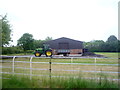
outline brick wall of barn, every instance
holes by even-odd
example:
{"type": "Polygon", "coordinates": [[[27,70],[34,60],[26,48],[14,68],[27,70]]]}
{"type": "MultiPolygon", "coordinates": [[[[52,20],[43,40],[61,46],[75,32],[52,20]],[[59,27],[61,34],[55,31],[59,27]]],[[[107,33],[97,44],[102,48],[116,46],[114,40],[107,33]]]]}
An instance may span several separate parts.
{"type": "Polygon", "coordinates": [[[70,54],[79,54],[83,53],[83,50],[81,49],[70,49],[70,54]]]}

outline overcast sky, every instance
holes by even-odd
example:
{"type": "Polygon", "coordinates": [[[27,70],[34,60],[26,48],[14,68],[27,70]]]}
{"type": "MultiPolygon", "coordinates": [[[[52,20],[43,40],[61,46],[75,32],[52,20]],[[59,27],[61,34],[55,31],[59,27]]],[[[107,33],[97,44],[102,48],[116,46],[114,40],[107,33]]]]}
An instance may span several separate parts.
{"type": "Polygon", "coordinates": [[[52,39],[56,39],[62,37],[66,37],[77,40],[84,41],[98,40],[102,40],[106,41],[107,39],[110,35],[114,35],[118,38],[118,1],[120,0],[0,0],[0,15],[4,15],[3,16],[7,13],[9,22],[12,26],[12,35],[13,33],[12,40],[14,41],[12,44],[16,45],[18,39],[25,33],[29,33],[33,35],[34,39],[44,39],[48,36],[54,38],[52,39]]]}

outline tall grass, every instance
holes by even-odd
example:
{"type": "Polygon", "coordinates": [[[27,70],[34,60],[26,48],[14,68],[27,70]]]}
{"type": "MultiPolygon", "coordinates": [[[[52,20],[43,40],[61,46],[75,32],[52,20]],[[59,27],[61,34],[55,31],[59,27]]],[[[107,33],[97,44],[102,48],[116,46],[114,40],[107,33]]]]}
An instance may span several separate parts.
{"type": "Polygon", "coordinates": [[[24,78],[26,77],[19,78],[15,76],[10,76],[10,78],[1,80],[3,81],[2,84],[2,88],[29,88],[31,85],[30,79],[26,78],[28,77],[24,78]]]}
{"type": "Polygon", "coordinates": [[[23,77],[14,76],[10,75],[10,79],[3,79],[3,88],[69,88],[67,89],[72,88],[118,88],[118,86],[116,82],[112,82],[108,80],[106,79],[108,78],[97,80],[89,79],[85,79],[78,77],[80,78],[69,77],[71,78],[56,77],[52,77],[51,80],[48,76],[46,79],[46,77],[32,78],[32,80],[31,80],[27,77],[23,76],[25,77],[21,76],[23,77]]]}

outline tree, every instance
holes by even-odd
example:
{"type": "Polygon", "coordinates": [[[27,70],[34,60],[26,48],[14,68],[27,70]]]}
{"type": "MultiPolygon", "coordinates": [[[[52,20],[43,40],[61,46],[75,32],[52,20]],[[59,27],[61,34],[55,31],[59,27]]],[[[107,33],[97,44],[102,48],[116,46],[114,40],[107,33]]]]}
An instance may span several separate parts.
{"type": "Polygon", "coordinates": [[[38,48],[42,48],[43,46],[43,42],[44,44],[45,40],[34,40],[34,46],[35,48],[34,49],[38,48]]]}
{"type": "Polygon", "coordinates": [[[52,39],[52,37],[48,37],[44,40],[47,41],[53,40],[52,39]]]}
{"type": "Polygon", "coordinates": [[[0,34],[2,37],[2,47],[9,44],[9,41],[11,41],[11,33],[12,29],[11,31],[11,25],[10,25],[8,20],[6,19],[7,17],[7,15],[3,16],[5,17],[1,16],[2,19],[0,19],[0,26],[1,24],[2,28],[0,28],[0,34]]]}
{"type": "Polygon", "coordinates": [[[120,51],[120,46],[117,44],[120,44],[119,40],[117,40],[117,38],[113,35],[111,35],[107,40],[105,43],[103,40],[96,40],[88,42],[85,42],[84,44],[85,48],[89,50],[89,51],[96,52],[115,52],[120,51]]]}
{"type": "Polygon", "coordinates": [[[46,38],[44,39],[46,40],[34,40],[34,44],[35,48],[42,48],[44,43],[48,41],[52,40],[52,37],[48,37],[46,38]]]}
{"type": "Polygon", "coordinates": [[[117,36],[111,35],[107,40],[104,46],[104,50],[105,50],[109,52],[117,52],[118,50],[118,41],[116,37],[117,36]]]}
{"type": "Polygon", "coordinates": [[[34,48],[34,42],[33,35],[28,33],[24,33],[20,39],[18,40],[18,44],[17,45],[22,47],[24,51],[29,50],[35,49],[34,48]]]}
{"type": "Polygon", "coordinates": [[[117,40],[116,36],[112,35],[107,39],[107,42],[112,42],[117,41],[117,40]]]}
{"type": "Polygon", "coordinates": [[[102,40],[95,40],[88,42],[84,42],[84,46],[86,46],[84,48],[88,49],[90,51],[95,52],[102,51],[102,47],[105,42],[102,40]]]}
{"type": "Polygon", "coordinates": [[[103,46],[103,51],[108,52],[117,52],[118,50],[118,40],[116,41],[110,42],[106,42],[103,46]]]}

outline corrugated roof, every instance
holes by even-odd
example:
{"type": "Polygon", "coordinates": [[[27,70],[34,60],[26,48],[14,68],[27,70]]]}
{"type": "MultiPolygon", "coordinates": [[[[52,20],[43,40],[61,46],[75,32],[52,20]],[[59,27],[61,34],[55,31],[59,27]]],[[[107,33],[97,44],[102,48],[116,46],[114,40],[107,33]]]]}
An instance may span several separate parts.
{"type": "Polygon", "coordinates": [[[63,49],[60,47],[63,47],[66,46],[64,47],[69,46],[66,48],[73,49],[82,49],[83,47],[83,42],[81,41],[76,40],[64,37],[62,37],[60,38],[46,42],[46,44],[49,44],[50,46],[50,48],[55,49],[63,49]],[[65,46],[60,46],[63,45],[65,46]],[[67,44],[69,45],[66,45],[67,44]]]}
{"type": "MultiPolygon", "coordinates": [[[[50,41],[55,41],[60,39],[65,40],[69,40],[79,42],[83,43],[82,42],[82,41],[71,39],[66,37],[63,37],[53,40],[50,41]]],[[[48,40],[48,42],[49,42],[49,41],[48,40]]]]}

